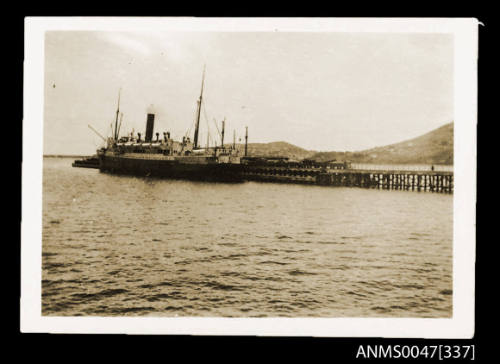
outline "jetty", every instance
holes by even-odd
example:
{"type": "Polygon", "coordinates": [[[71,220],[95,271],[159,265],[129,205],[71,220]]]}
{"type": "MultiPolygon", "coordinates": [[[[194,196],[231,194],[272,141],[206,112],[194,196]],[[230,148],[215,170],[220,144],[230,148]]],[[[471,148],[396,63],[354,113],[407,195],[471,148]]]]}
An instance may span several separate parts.
{"type": "Polygon", "coordinates": [[[434,170],[434,166],[429,166],[429,170],[393,169],[366,169],[366,165],[360,168],[349,163],[295,163],[279,162],[273,164],[269,162],[265,163],[247,164],[244,169],[244,178],[251,181],[293,183],[327,186],[338,186],[411,191],[445,193],[453,193],[454,185],[454,172],[449,170],[434,170]]]}
{"type": "MultiPolygon", "coordinates": [[[[385,167],[387,169],[369,169],[367,165],[355,165],[345,162],[318,162],[306,160],[299,162],[290,162],[285,158],[263,158],[247,157],[242,160],[244,166],[243,171],[244,180],[251,181],[331,186],[355,187],[391,190],[399,190],[423,192],[448,193],[453,193],[454,185],[454,174],[452,170],[435,170],[430,166],[426,169],[406,169],[385,167]]],[[[74,161],[73,167],[94,168],[99,169],[99,162],[96,156],[74,161]]]]}

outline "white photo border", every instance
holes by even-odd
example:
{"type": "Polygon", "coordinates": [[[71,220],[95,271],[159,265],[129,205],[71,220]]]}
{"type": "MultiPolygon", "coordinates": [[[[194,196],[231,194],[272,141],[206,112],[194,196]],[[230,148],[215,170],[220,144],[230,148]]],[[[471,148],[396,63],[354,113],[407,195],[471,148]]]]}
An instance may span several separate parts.
{"type": "Polygon", "coordinates": [[[299,336],[332,337],[460,338],[472,338],[474,334],[475,279],[476,161],[478,20],[473,18],[235,18],[205,18],[183,17],[166,18],[66,17],[27,17],[25,23],[24,100],[22,182],[21,265],[21,331],[47,333],[116,333],[139,334],[299,336]],[[446,33],[454,35],[454,163],[453,282],[453,314],[451,318],[211,318],[187,317],[54,317],[42,316],[41,304],[42,256],[42,191],[44,83],[44,49],[45,31],[134,31],[269,32],[301,32],[446,33]]]}

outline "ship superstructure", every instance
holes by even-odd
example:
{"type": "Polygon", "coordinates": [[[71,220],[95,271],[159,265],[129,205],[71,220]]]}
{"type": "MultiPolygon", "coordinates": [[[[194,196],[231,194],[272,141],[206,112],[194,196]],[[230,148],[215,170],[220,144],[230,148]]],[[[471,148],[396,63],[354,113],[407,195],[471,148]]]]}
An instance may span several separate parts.
{"type": "MultiPolygon", "coordinates": [[[[148,111],[146,121],[146,130],[143,138],[141,134],[132,132],[126,136],[119,137],[121,125],[118,121],[120,113],[120,95],[118,99],[118,105],[116,113],[115,127],[112,131],[112,136],[106,139],[107,145],[96,152],[99,158],[99,169],[104,172],[127,174],[138,176],[153,176],[171,178],[178,178],[215,181],[237,181],[242,180],[242,170],[241,157],[235,145],[225,146],[224,139],[225,119],[222,123],[221,143],[212,147],[208,145],[204,148],[200,147],[198,142],[200,117],[203,98],[204,80],[205,71],[203,73],[201,90],[197,105],[197,109],[193,142],[188,136],[184,136],[181,141],[175,141],[167,130],[161,137],[159,132],[154,133],[155,115],[153,111],[148,111]]],[[[246,132],[246,142],[248,132],[246,132]]]]}

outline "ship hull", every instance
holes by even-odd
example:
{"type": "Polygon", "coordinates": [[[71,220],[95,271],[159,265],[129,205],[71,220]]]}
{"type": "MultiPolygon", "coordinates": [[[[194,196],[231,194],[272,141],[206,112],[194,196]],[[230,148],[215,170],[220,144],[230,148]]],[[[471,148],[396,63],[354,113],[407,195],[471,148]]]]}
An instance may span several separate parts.
{"type": "Polygon", "coordinates": [[[173,179],[183,179],[203,181],[243,182],[243,167],[241,164],[223,163],[182,163],[177,160],[128,158],[119,156],[100,155],[99,160],[99,170],[103,172],[117,174],[129,175],[141,177],[155,177],[173,179]]]}

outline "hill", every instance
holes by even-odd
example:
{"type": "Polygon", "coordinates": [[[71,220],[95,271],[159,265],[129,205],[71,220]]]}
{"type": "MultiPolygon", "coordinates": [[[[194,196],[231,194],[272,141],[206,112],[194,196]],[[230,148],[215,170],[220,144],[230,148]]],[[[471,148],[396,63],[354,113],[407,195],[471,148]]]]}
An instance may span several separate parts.
{"type": "MultiPolygon", "coordinates": [[[[287,157],[296,160],[300,160],[311,157],[318,152],[307,150],[286,142],[280,141],[281,142],[261,143],[248,143],[248,156],[271,157],[287,157]]],[[[237,148],[242,151],[244,150],[244,144],[238,144],[237,148]]]]}
{"type": "Polygon", "coordinates": [[[453,164],[453,156],[454,126],[452,122],[421,136],[408,140],[386,146],[379,147],[357,152],[323,152],[315,153],[312,158],[319,161],[325,161],[334,159],[341,160],[348,160],[355,163],[396,164],[444,164],[449,165],[453,164]]]}
{"type": "MultiPolygon", "coordinates": [[[[328,161],[332,160],[343,161],[350,161],[354,163],[397,164],[442,164],[449,165],[453,164],[454,123],[452,122],[423,135],[409,140],[389,145],[356,152],[339,152],[335,151],[325,152],[320,152],[307,150],[283,141],[267,143],[248,143],[248,156],[273,157],[287,157],[293,160],[312,159],[319,161],[328,161]]],[[[237,144],[237,147],[242,153],[244,149],[244,144],[237,144]]],[[[45,155],[44,157],[63,157],[57,156],[45,155]]],[[[66,157],[82,157],[80,156],[63,156],[66,157]]]]}

